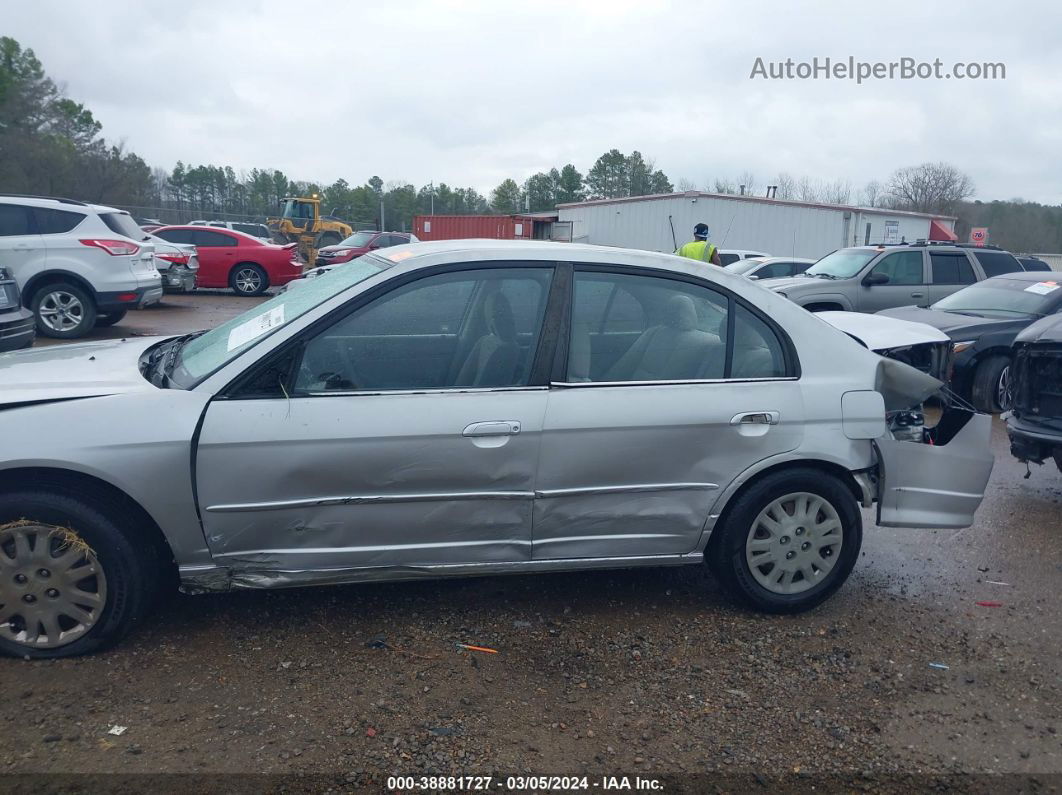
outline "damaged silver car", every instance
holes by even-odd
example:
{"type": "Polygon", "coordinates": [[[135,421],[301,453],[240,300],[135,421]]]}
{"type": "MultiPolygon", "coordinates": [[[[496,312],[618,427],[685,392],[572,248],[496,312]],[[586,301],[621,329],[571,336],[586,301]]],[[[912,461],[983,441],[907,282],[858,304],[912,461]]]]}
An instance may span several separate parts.
{"type": "Polygon", "coordinates": [[[187,592],[433,577],[707,563],[727,590],[755,609],[782,614],[810,609],[839,589],[857,561],[863,531],[860,507],[876,504],[879,525],[950,528],[970,525],[991,472],[988,417],[953,407],[917,442],[889,432],[887,414],[917,405],[942,386],[933,376],[873,352],[795,304],[739,276],[669,255],[578,245],[529,242],[453,241],[372,253],[205,333],[55,347],[0,356],[0,651],[39,658],[87,653],[114,641],[149,610],[156,593],[178,581],[187,592]]]}

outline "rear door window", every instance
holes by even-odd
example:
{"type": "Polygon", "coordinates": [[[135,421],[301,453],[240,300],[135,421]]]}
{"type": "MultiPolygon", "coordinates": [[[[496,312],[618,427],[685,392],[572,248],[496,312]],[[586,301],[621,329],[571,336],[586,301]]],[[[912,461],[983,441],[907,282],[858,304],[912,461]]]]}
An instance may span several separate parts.
{"type": "Polygon", "coordinates": [[[31,228],[29,209],[20,205],[8,204],[0,204],[0,237],[7,236],[18,236],[34,234],[31,228]]]}
{"type": "Polygon", "coordinates": [[[959,253],[946,253],[930,252],[931,266],[931,278],[933,284],[947,285],[966,284],[974,284],[977,280],[971,265],[965,254],[959,253]]]}
{"type": "Polygon", "coordinates": [[[1023,268],[1013,255],[1005,252],[995,251],[987,251],[977,250],[974,254],[988,278],[1009,273],[1021,272],[1023,268]]]}
{"type": "Polygon", "coordinates": [[[157,230],[154,234],[162,239],[172,243],[181,244],[194,244],[194,231],[189,229],[179,229],[169,229],[157,230]]]}

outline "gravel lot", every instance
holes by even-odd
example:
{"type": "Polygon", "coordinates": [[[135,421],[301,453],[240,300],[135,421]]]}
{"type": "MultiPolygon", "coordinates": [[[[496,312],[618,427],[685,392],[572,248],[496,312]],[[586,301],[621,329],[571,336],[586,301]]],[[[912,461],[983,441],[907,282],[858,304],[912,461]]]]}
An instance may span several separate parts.
{"type": "MultiPolygon", "coordinates": [[[[812,614],[782,618],[760,616],[732,606],[708,574],[698,568],[506,577],[200,596],[176,595],[116,650],[95,657],[44,663],[0,659],[0,771],[10,773],[205,772],[327,773],[341,783],[381,783],[388,774],[640,774],[737,772],[837,774],[857,789],[872,776],[966,773],[1045,773],[1056,788],[1062,785],[1062,616],[1062,473],[1044,466],[1024,480],[1025,467],[1010,457],[1001,423],[995,426],[996,469],[976,526],[962,531],[878,530],[868,513],[863,555],[846,587],[812,614]],[[493,647],[498,654],[461,651],[459,641],[493,647]],[[128,727],[120,736],[107,733],[115,725],[128,727]]],[[[255,300],[206,293],[166,298],[163,307],[137,312],[99,336],[178,332],[215,325],[253,305],[255,300]]]]}

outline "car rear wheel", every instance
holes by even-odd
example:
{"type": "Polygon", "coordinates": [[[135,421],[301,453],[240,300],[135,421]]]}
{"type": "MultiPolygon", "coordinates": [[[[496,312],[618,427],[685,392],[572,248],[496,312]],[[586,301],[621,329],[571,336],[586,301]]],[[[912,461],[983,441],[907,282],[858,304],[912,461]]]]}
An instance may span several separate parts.
{"type": "Polygon", "coordinates": [[[107,647],[123,636],[147,608],[159,577],[152,574],[156,566],[150,544],[134,544],[111,517],[85,502],[66,495],[42,491],[20,491],[0,495],[0,653],[31,658],[54,658],[80,655],[107,647]]]}
{"type": "Polygon", "coordinates": [[[833,594],[847,579],[857,559],[862,539],[862,520],[853,493],[838,479],[817,469],[801,468],[769,474],[751,485],[728,510],[714,531],[708,549],[707,560],[714,574],[726,590],[755,609],[771,613],[797,613],[813,608],[833,594]]]}
{"type": "Polygon", "coordinates": [[[98,314],[95,325],[98,327],[110,327],[120,322],[127,315],[127,310],[116,310],[98,314]]]}
{"type": "Polygon", "coordinates": [[[975,372],[971,393],[972,401],[979,410],[992,413],[1008,410],[1012,404],[1012,388],[1010,376],[1010,359],[1006,356],[999,355],[990,357],[979,364],[975,372]]]}
{"type": "Polygon", "coordinates": [[[269,285],[268,276],[263,268],[256,264],[244,263],[234,267],[230,275],[230,287],[237,295],[250,296],[258,295],[265,291],[269,285]]]}
{"type": "Polygon", "coordinates": [[[82,287],[69,283],[53,283],[40,288],[34,295],[31,306],[35,319],[38,332],[44,336],[63,339],[76,338],[88,334],[95,325],[97,313],[94,299],[82,287]]]}

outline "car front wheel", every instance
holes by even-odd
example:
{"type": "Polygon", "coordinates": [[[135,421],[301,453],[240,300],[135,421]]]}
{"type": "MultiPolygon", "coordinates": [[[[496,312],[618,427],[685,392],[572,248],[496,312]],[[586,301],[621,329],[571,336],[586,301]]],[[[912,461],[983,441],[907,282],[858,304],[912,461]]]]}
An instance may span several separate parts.
{"type": "Polygon", "coordinates": [[[1012,403],[1012,389],[1010,377],[1010,360],[1008,356],[999,355],[989,357],[978,365],[975,372],[971,392],[972,401],[976,408],[987,413],[993,413],[1008,410],[1012,403]]]}
{"type": "Polygon", "coordinates": [[[862,541],[862,519],[853,493],[838,478],[816,469],[802,468],[772,473],[753,483],[728,510],[715,529],[709,544],[707,559],[712,570],[726,590],[757,610],[772,613],[797,613],[813,608],[829,597],[845,582],[856,562],[862,541]]]}
{"type": "Polygon", "coordinates": [[[28,658],[53,658],[73,656],[95,651],[115,643],[145,611],[159,577],[150,576],[153,563],[147,544],[134,545],[114,520],[91,505],[66,495],[42,491],[18,491],[0,495],[0,653],[28,658]]]}

